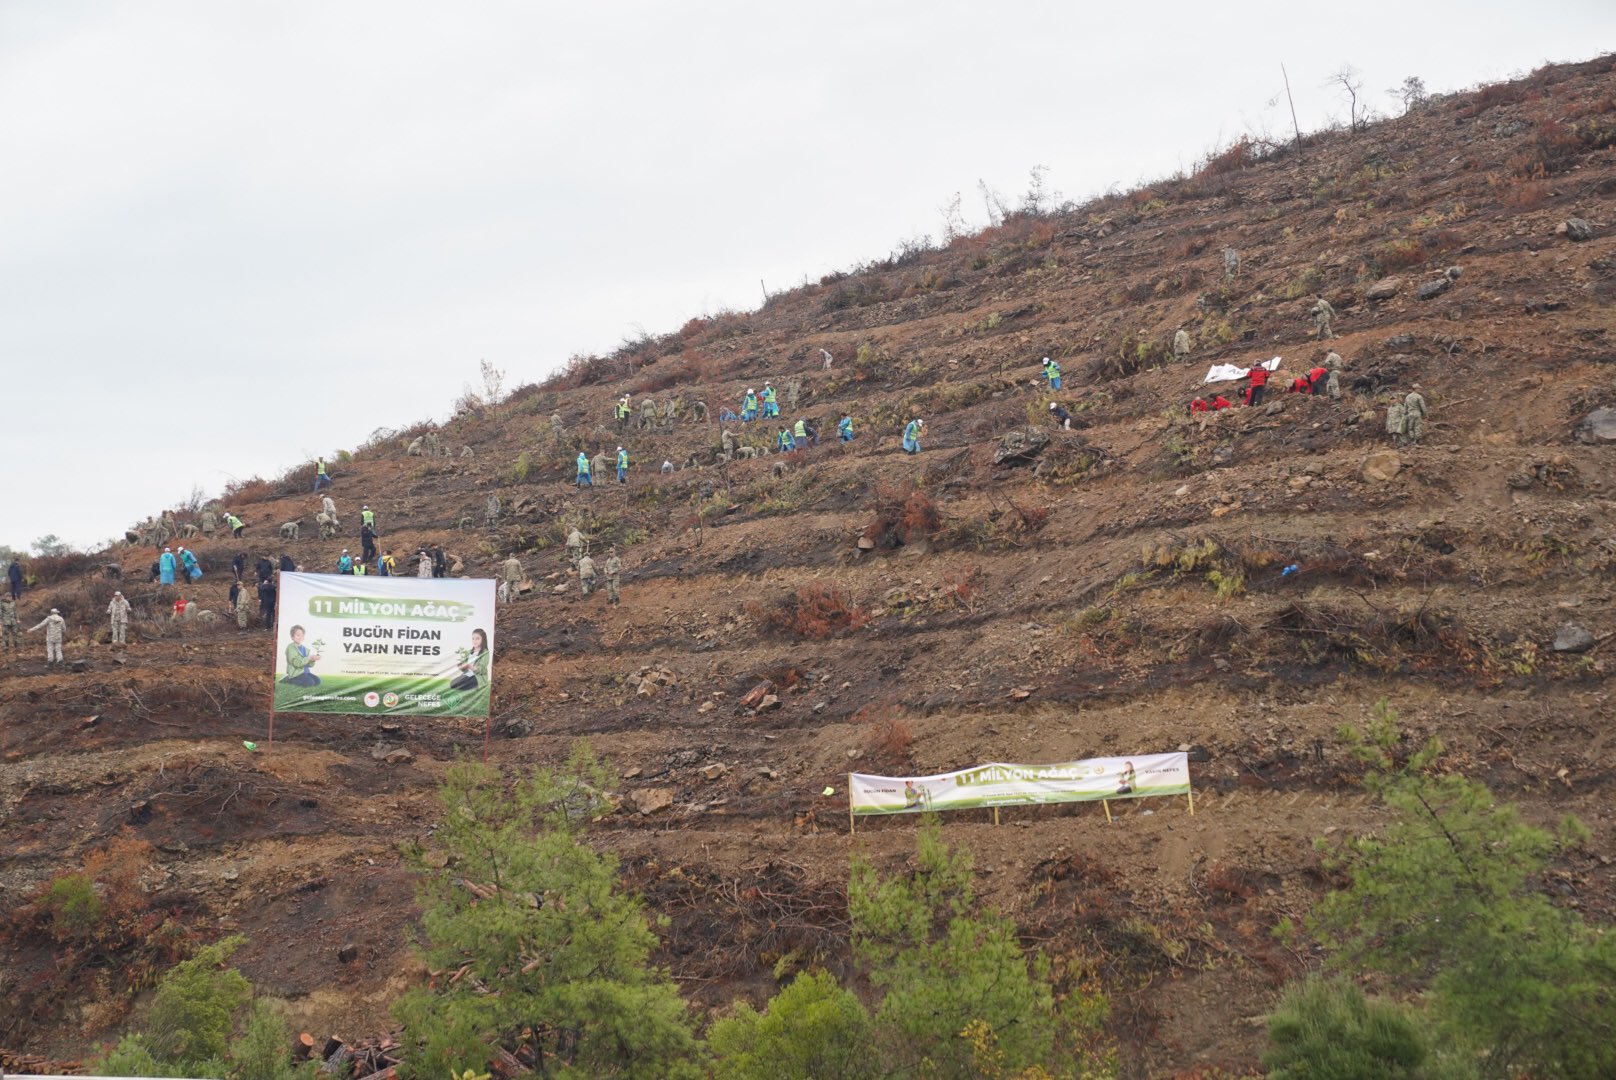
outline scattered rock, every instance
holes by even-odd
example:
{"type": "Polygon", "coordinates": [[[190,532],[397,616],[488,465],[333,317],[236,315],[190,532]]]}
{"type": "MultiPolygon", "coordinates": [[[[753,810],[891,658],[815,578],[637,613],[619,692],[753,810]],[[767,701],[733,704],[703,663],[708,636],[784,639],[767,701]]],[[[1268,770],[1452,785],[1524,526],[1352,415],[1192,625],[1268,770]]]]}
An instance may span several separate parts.
{"type": "Polygon", "coordinates": [[[744,708],[755,708],[760,706],[763,701],[775,688],[773,683],[767,679],[759,683],[740,700],[739,704],[744,708]]]}
{"type": "Polygon", "coordinates": [[[88,671],[90,667],[88,660],[82,659],[76,659],[69,662],[68,666],[69,670],[76,673],[80,673],[88,671]]]}
{"type": "Polygon", "coordinates": [[[1019,687],[1011,690],[1007,696],[1014,701],[1024,701],[1031,697],[1033,692],[1033,688],[1025,687],[1019,687]]]}
{"type": "Polygon", "coordinates": [[[1445,276],[1422,284],[1416,288],[1415,297],[1420,300],[1428,300],[1436,297],[1449,289],[1452,283],[1450,279],[1445,276]]]}
{"type": "Polygon", "coordinates": [[[766,711],[779,708],[781,704],[780,698],[776,695],[772,694],[766,694],[757,705],[758,711],[766,711]]]}
{"type": "Polygon", "coordinates": [[[633,779],[643,775],[643,768],[636,766],[628,769],[621,774],[623,779],[633,779]]]}
{"type": "Polygon", "coordinates": [[[386,763],[391,764],[405,764],[413,762],[415,757],[413,753],[405,748],[399,747],[386,754],[385,759],[386,763]]]}
{"type": "Polygon", "coordinates": [[[338,951],[337,956],[338,961],[343,964],[348,964],[358,958],[360,950],[358,945],[351,943],[343,945],[338,951]]]}
{"type": "Polygon", "coordinates": [[[698,712],[703,713],[713,712],[717,707],[715,702],[711,700],[706,700],[698,707],[698,712]]]}
{"type": "Polygon", "coordinates": [[[1576,436],[1578,440],[1587,443],[1616,442],[1616,408],[1602,407],[1591,411],[1576,426],[1576,436]]]}
{"type": "Polygon", "coordinates": [[[1213,467],[1226,467],[1232,464],[1234,457],[1233,448],[1229,446],[1219,446],[1214,448],[1210,456],[1210,462],[1213,467]]]}
{"type": "Polygon", "coordinates": [[[429,850],[422,857],[422,862],[426,867],[434,869],[443,869],[449,865],[449,856],[447,852],[440,850],[429,850]]]}
{"type": "Polygon", "coordinates": [[[1396,296],[1403,284],[1402,278],[1395,276],[1384,278],[1370,286],[1365,293],[1365,299],[1372,302],[1388,300],[1396,296]]]}
{"type": "Polygon", "coordinates": [[[1593,634],[1575,623],[1567,622],[1558,627],[1552,646],[1553,652],[1580,653],[1585,652],[1597,643],[1593,634]]]}
{"type": "Polygon", "coordinates": [[[1395,450],[1380,450],[1368,455],[1360,467],[1360,475],[1361,479],[1384,483],[1396,478],[1402,467],[1400,455],[1395,450]]]}
{"type": "Polygon", "coordinates": [[[1446,278],[1451,281],[1455,281],[1459,280],[1463,272],[1461,267],[1457,266],[1450,266],[1444,272],[1446,278]]]}
{"type": "Polygon", "coordinates": [[[674,791],[669,788],[643,788],[632,792],[629,798],[635,809],[642,815],[649,815],[670,807],[674,800],[674,791]]]}
{"type": "Polygon", "coordinates": [[[1412,349],[1415,344],[1414,334],[1404,333],[1387,339],[1382,343],[1385,349],[1395,352],[1399,352],[1412,349]]]}
{"type": "Polygon", "coordinates": [[[1556,235],[1562,236],[1574,242],[1582,242],[1592,239],[1594,234],[1594,228],[1588,221],[1578,218],[1571,218],[1558,224],[1555,229],[1556,235]]]}
{"type": "Polygon", "coordinates": [[[725,774],[728,770],[728,766],[721,762],[716,762],[706,766],[702,770],[702,775],[709,781],[716,780],[725,774]]]}

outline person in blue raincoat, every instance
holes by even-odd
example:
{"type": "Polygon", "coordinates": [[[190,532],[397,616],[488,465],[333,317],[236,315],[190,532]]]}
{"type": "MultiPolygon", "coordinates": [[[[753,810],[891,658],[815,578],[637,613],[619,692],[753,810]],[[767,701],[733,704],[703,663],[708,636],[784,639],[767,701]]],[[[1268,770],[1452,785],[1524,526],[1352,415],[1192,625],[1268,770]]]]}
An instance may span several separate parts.
{"type": "Polygon", "coordinates": [[[772,385],[766,383],[761,396],[764,418],[772,418],[778,416],[777,394],[772,385]]]}
{"type": "Polygon", "coordinates": [[[626,478],[629,466],[629,456],[626,450],[622,446],[618,446],[616,456],[616,467],[617,479],[620,484],[626,483],[626,478]]]}
{"type": "Polygon", "coordinates": [[[175,574],[177,561],[170,548],[165,547],[159,561],[159,568],[160,572],[159,579],[161,585],[175,585],[175,574]]]}
{"type": "Polygon", "coordinates": [[[182,546],[179,550],[179,557],[187,578],[192,581],[201,580],[202,573],[194,553],[182,546]]]}
{"type": "Polygon", "coordinates": [[[924,424],[923,420],[917,418],[911,420],[904,430],[902,445],[903,450],[907,453],[914,454],[920,451],[920,437],[924,424]]]}
{"type": "Polygon", "coordinates": [[[838,423],[837,428],[838,436],[843,443],[854,440],[853,422],[850,414],[844,414],[838,423]]]}
{"type": "Polygon", "coordinates": [[[749,422],[757,418],[758,412],[758,398],[753,388],[748,388],[744,398],[741,418],[742,422],[749,422]]]}
{"type": "Polygon", "coordinates": [[[577,458],[576,465],[577,470],[576,483],[578,487],[592,486],[591,467],[589,458],[585,452],[580,451],[577,458]]]}

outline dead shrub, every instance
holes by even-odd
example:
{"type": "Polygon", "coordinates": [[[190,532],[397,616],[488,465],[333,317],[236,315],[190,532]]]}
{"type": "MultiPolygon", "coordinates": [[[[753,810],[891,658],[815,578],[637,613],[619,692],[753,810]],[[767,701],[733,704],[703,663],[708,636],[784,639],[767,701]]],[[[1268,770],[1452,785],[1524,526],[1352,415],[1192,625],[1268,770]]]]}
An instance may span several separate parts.
{"type": "Polygon", "coordinates": [[[89,571],[98,561],[96,556],[83,552],[70,551],[57,555],[36,557],[24,562],[24,568],[36,584],[54,584],[69,578],[76,577],[89,571]]]}
{"type": "Polygon", "coordinates": [[[870,726],[862,747],[866,765],[882,768],[902,768],[909,763],[913,733],[908,723],[901,719],[889,719],[870,726]]]}
{"type": "Polygon", "coordinates": [[[1208,891],[1221,899],[1229,901],[1247,901],[1255,896],[1260,883],[1256,874],[1250,868],[1226,865],[1213,866],[1205,875],[1204,884],[1208,891]]]}
{"type": "Polygon", "coordinates": [[[940,514],[933,500],[914,483],[903,484],[882,484],[877,486],[872,494],[874,517],[864,530],[864,535],[872,539],[879,548],[889,549],[911,543],[928,540],[936,534],[941,524],[940,514]]]}
{"type": "Polygon", "coordinates": [[[853,603],[849,593],[834,586],[820,582],[808,582],[798,587],[796,591],[771,605],[750,605],[749,612],[765,629],[775,634],[790,635],[811,640],[825,640],[858,630],[869,621],[868,609],[853,603]]]}
{"type": "Polygon", "coordinates": [[[1462,247],[1464,242],[1456,231],[1449,229],[1434,229],[1415,236],[1410,236],[1384,244],[1375,250],[1373,260],[1382,273],[1389,274],[1412,267],[1418,266],[1462,247]]]}

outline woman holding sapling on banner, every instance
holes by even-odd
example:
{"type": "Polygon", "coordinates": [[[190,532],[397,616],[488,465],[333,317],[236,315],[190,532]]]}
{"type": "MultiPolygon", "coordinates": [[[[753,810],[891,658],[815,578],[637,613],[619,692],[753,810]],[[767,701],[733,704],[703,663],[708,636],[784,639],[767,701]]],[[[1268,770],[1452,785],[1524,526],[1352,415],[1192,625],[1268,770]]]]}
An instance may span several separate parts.
{"type": "Polygon", "coordinates": [[[1135,768],[1132,762],[1128,760],[1120,775],[1116,795],[1125,795],[1132,794],[1137,784],[1137,777],[1135,768]]]}
{"type": "Polygon", "coordinates": [[[460,657],[458,668],[461,673],[450,682],[450,690],[471,691],[479,687],[479,678],[484,681],[489,679],[491,656],[488,648],[486,632],[480,628],[472,631],[472,645],[470,649],[464,648],[457,650],[460,657]]]}
{"type": "MultiPolygon", "coordinates": [[[[291,642],[286,648],[287,676],[282,679],[283,683],[299,686],[318,686],[321,680],[308,669],[320,659],[320,652],[312,652],[303,643],[305,631],[301,625],[294,625],[290,631],[291,642]]],[[[315,642],[316,647],[324,642],[315,642]]]]}

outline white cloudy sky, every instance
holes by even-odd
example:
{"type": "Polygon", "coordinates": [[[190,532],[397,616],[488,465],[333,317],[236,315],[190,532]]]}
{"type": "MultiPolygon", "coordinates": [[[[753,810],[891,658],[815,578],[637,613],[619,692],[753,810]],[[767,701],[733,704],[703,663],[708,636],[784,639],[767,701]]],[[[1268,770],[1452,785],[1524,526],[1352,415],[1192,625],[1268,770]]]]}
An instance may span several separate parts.
{"type": "Polygon", "coordinates": [[[1458,88],[1616,46],[1616,5],[1604,0],[1447,4],[1360,2],[1328,8],[1334,23],[1289,3],[1080,4],[1072,1],[827,0],[797,5],[748,2],[477,3],[0,0],[0,457],[5,493],[0,542],[19,546],[48,531],[84,545],[201,487],[214,493],[232,476],[274,475],[307,454],[356,444],[375,428],[443,414],[483,357],[528,382],[578,351],[607,351],[639,327],[662,333],[695,314],[757,305],[760,279],[775,290],[889,251],[900,238],[941,231],[939,209],[956,190],[979,221],[978,178],[1013,196],[1041,163],[1053,188],[1075,197],[1171,172],[1243,131],[1284,129],[1279,62],[1287,63],[1304,128],[1344,115],[1326,76],[1350,62],[1377,93],[1416,73],[1434,90],[1458,88]]]}

